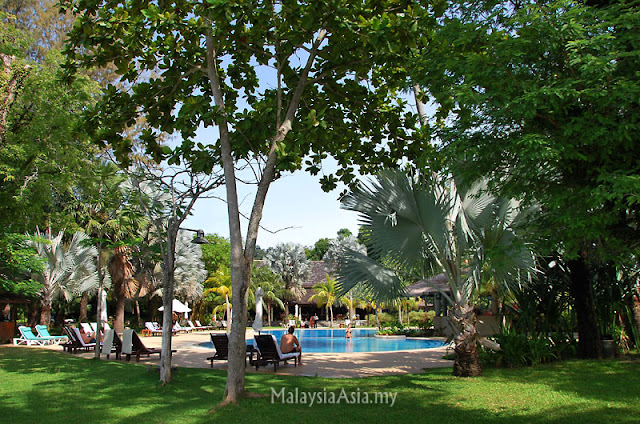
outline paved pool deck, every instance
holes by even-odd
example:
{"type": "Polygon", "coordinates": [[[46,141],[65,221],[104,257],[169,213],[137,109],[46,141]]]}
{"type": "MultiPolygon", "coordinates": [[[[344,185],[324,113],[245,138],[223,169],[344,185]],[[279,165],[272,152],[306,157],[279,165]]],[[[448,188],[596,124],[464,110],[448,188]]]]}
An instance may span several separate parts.
{"type": "MultiPolygon", "coordinates": [[[[332,378],[351,378],[400,374],[416,374],[430,368],[452,367],[454,361],[441,359],[447,352],[447,346],[429,349],[386,352],[348,353],[305,353],[303,344],[302,365],[295,367],[291,361],[287,364],[280,363],[276,372],[283,375],[316,376],[332,378]]],[[[175,335],[172,340],[172,348],[177,350],[172,359],[172,365],[179,367],[194,368],[210,368],[210,362],[205,359],[213,355],[214,351],[199,345],[210,341],[209,331],[175,335]]],[[[161,347],[161,335],[151,337],[140,337],[144,344],[148,347],[161,347]]],[[[158,355],[152,355],[151,358],[142,357],[140,363],[150,365],[159,365],[158,355]]],[[[227,368],[227,361],[214,361],[214,368],[223,370],[227,368]]],[[[273,364],[266,367],[260,367],[257,373],[274,373],[273,364]]],[[[93,356],[93,352],[87,353],[82,352],[74,355],[89,358],[93,356]]],[[[247,329],[247,338],[252,338],[254,333],[252,329],[247,329]]],[[[256,372],[255,368],[247,365],[247,372],[252,373],[256,372]]],[[[47,348],[62,351],[60,346],[53,345],[47,348]]],[[[108,360],[115,360],[113,356],[108,360]]],[[[444,340],[434,337],[433,339],[444,340]]],[[[101,357],[106,360],[106,356],[101,357]]]]}

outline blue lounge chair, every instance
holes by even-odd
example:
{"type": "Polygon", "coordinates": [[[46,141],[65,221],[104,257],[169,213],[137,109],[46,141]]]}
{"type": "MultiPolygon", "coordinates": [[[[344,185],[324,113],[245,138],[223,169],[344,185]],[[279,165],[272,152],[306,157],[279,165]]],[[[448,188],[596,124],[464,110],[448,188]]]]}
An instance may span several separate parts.
{"type": "Polygon", "coordinates": [[[39,338],[50,339],[54,343],[60,344],[62,342],[68,342],[69,340],[68,336],[52,336],[48,331],[47,327],[44,325],[36,325],[36,327],[35,328],[39,338]]]}
{"type": "Polygon", "coordinates": [[[24,344],[28,346],[35,345],[39,345],[41,346],[52,343],[52,339],[39,337],[35,335],[30,327],[23,326],[19,326],[18,329],[22,337],[17,338],[13,338],[13,345],[19,345],[24,344]]]}

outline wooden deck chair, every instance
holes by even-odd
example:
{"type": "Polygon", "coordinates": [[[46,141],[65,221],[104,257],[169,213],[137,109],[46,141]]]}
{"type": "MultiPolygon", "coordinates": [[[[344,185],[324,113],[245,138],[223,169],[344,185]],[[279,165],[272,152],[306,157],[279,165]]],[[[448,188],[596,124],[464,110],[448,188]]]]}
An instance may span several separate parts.
{"type": "Polygon", "coordinates": [[[95,342],[91,343],[86,343],[83,338],[78,328],[73,327],[71,330],[75,336],[76,339],[81,349],[90,350],[94,349],[96,344],[95,342]]]}
{"type": "Polygon", "coordinates": [[[117,360],[121,355],[122,345],[122,341],[114,330],[112,329],[107,331],[104,340],[101,350],[101,354],[106,355],[108,360],[111,354],[115,354],[117,360]]]}
{"type": "Polygon", "coordinates": [[[295,352],[284,354],[281,351],[279,345],[275,336],[271,334],[266,334],[264,335],[255,335],[254,338],[256,342],[257,349],[259,352],[258,360],[255,361],[256,370],[258,370],[259,366],[264,364],[273,363],[274,365],[274,371],[277,371],[277,367],[278,363],[293,359],[294,361],[294,365],[297,366],[298,358],[301,354],[299,352],[295,352]]]}

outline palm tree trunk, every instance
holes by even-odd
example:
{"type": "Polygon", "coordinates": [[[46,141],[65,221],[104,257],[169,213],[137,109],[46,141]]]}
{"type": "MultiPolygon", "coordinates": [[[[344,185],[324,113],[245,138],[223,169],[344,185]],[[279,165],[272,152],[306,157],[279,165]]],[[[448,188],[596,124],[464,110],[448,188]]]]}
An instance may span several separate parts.
{"type": "Polygon", "coordinates": [[[334,318],[332,306],[329,306],[329,308],[331,315],[331,327],[333,327],[333,324],[334,318]]]}
{"type": "Polygon", "coordinates": [[[52,302],[51,295],[48,290],[45,290],[41,296],[40,323],[42,325],[49,325],[50,321],[51,313],[51,308],[52,302]]]}
{"type": "Polygon", "coordinates": [[[480,337],[476,327],[477,322],[477,318],[473,307],[467,303],[462,305],[454,305],[453,310],[453,315],[451,319],[451,324],[454,329],[455,359],[453,370],[453,375],[463,377],[473,377],[482,375],[482,370],[479,359],[478,350],[478,342],[480,337]]]}
{"type": "Polygon", "coordinates": [[[87,315],[89,296],[87,292],[84,292],[82,295],[80,304],[80,308],[79,321],[82,322],[86,322],[87,320],[87,315]]]}
{"type": "Polygon", "coordinates": [[[378,329],[381,329],[381,325],[378,313],[378,308],[377,305],[375,309],[374,308],[375,319],[376,317],[376,322],[378,329]]]}

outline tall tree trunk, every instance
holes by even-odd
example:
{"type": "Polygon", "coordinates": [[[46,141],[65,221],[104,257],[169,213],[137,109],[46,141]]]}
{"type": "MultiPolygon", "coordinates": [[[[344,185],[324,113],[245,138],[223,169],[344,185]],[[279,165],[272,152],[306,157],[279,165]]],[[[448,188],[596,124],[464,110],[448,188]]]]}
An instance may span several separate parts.
{"type": "Polygon", "coordinates": [[[86,322],[87,320],[87,315],[89,296],[87,292],[83,292],[80,303],[80,307],[79,322],[86,322]]]}
{"type": "Polygon", "coordinates": [[[473,307],[467,303],[462,305],[454,305],[451,319],[451,323],[454,330],[454,348],[455,358],[453,370],[453,375],[463,377],[473,377],[482,375],[482,368],[479,360],[478,343],[480,337],[476,327],[477,322],[477,318],[473,307]]]}
{"type": "Polygon", "coordinates": [[[598,324],[594,301],[593,287],[591,281],[588,268],[584,258],[581,254],[578,259],[575,259],[568,262],[568,266],[570,270],[571,287],[576,313],[579,337],[578,351],[580,358],[603,358],[603,353],[600,330],[598,324]]]}
{"type": "Polygon", "coordinates": [[[381,329],[381,325],[379,316],[378,311],[379,308],[376,305],[376,308],[374,310],[376,321],[376,322],[378,329],[381,329]]]}
{"type": "MultiPolygon", "coordinates": [[[[116,304],[114,314],[114,329],[120,333],[124,331],[125,302],[126,300],[126,286],[130,281],[134,274],[132,265],[125,247],[119,247],[115,249],[114,255],[109,264],[109,270],[112,278],[114,294],[116,299],[116,304]]],[[[97,299],[100,301],[100,294],[97,299]]]]}
{"type": "Polygon", "coordinates": [[[140,328],[143,324],[143,320],[141,316],[140,305],[139,307],[139,302],[136,298],[135,302],[135,306],[138,324],[138,325],[140,328]]]}
{"type": "Polygon", "coordinates": [[[171,369],[171,360],[172,328],[173,324],[172,319],[172,302],[174,295],[175,250],[176,241],[179,225],[175,220],[175,218],[171,218],[168,225],[166,248],[163,254],[163,309],[161,354],[160,369],[161,381],[163,385],[170,383],[172,378],[171,369]]]}

